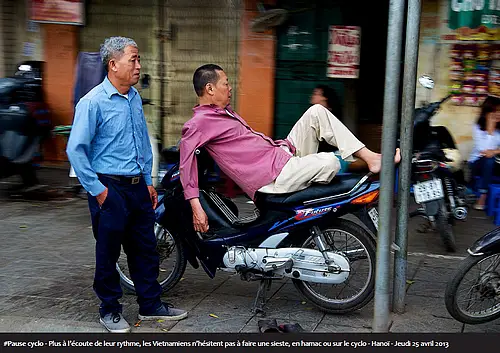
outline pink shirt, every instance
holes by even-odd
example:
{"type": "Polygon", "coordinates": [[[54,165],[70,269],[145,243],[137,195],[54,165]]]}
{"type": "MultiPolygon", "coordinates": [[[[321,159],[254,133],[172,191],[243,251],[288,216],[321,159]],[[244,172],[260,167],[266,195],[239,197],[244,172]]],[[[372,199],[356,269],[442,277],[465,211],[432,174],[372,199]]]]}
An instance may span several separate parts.
{"type": "Polygon", "coordinates": [[[214,105],[198,105],[193,108],[194,114],[192,118],[184,124],[180,146],[180,176],[184,191],[185,200],[199,197],[198,178],[198,168],[194,151],[200,147],[204,147],[223,172],[230,178],[249,196],[253,199],[257,190],[275,180],[287,162],[291,158],[291,154],[284,150],[281,146],[286,146],[291,153],[295,153],[295,147],[287,140],[281,140],[275,141],[261,133],[256,132],[236,113],[228,106],[222,109],[214,105]]]}

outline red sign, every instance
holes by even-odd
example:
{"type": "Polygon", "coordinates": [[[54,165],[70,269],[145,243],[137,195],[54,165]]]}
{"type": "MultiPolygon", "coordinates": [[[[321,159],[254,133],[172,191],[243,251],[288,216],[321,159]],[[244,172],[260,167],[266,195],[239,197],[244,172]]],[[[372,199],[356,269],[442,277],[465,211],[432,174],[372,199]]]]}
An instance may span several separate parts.
{"type": "Polygon", "coordinates": [[[31,0],[30,11],[30,19],[35,22],[79,25],[83,25],[85,20],[84,11],[84,0],[31,0]]]}
{"type": "Polygon", "coordinates": [[[360,50],[360,27],[352,26],[330,26],[329,31],[328,62],[327,77],[338,78],[358,78],[359,74],[360,50]]]}

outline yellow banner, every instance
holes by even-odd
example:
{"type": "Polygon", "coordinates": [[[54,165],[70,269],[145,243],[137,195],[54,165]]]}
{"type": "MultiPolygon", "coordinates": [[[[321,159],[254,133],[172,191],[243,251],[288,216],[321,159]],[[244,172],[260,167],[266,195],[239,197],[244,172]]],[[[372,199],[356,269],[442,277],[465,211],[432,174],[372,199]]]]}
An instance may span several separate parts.
{"type": "Polygon", "coordinates": [[[500,40],[500,28],[489,28],[482,26],[478,28],[472,29],[467,27],[463,27],[456,29],[456,39],[459,40],[484,41],[496,41],[500,40]]]}

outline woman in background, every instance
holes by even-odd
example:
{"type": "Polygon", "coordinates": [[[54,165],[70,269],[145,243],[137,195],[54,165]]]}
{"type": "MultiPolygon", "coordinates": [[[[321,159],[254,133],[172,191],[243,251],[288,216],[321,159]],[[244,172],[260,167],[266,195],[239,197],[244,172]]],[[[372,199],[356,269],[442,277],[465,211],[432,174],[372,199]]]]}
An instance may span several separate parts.
{"type": "Polygon", "coordinates": [[[342,120],[341,108],[339,100],[337,95],[335,91],[331,88],[325,85],[320,84],[316,86],[313,90],[310,100],[310,105],[319,104],[330,110],[339,120],[342,120]]]}
{"type": "Polygon", "coordinates": [[[473,177],[479,177],[479,182],[476,186],[480,194],[479,198],[474,206],[475,210],[484,210],[486,202],[489,185],[491,184],[493,175],[498,175],[499,169],[495,156],[500,153],[500,98],[489,96],[483,104],[480,116],[473,129],[473,139],[474,145],[469,160],[469,165],[471,169],[473,177]]]}
{"type": "MultiPolygon", "coordinates": [[[[334,89],[326,85],[320,84],[315,87],[310,98],[310,105],[319,104],[330,110],[335,117],[342,121],[342,111],[339,99],[334,89]]],[[[334,152],[339,159],[341,166],[340,173],[363,171],[369,169],[363,160],[359,159],[349,162],[342,159],[336,148],[322,141],[319,146],[319,152],[334,152]]]]}

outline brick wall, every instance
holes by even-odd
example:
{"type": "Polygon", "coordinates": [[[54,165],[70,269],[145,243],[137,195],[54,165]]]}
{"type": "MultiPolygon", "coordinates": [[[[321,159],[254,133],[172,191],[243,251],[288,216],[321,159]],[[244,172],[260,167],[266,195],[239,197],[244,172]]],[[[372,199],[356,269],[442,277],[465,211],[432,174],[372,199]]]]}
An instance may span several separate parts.
{"type": "Polygon", "coordinates": [[[274,31],[270,30],[265,33],[253,33],[250,28],[252,19],[260,13],[257,10],[257,1],[253,0],[246,0],[244,3],[244,10],[240,28],[241,34],[239,53],[239,65],[240,69],[238,83],[239,114],[247,121],[252,128],[269,136],[273,136],[275,97],[276,37],[274,31]]]}
{"type": "Polygon", "coordinates": [[[2,23],[3,47],[0,55],[3,55],[3,68],[6,75],[12,74],[15,66],[15,62],[18,56],[17,40],[18,42],[17,33],[16,20],[17,13],[16,2],[13,0],[4,0],[2,3],[2,11],[0,14],[2,17],[2,23]]]}
{"type": "Polygon", "coordinates": [[[142,96],[154,100],[155,106],[144,106],[146,118],[148,122],[150,133],[155,135],[157,131],[159,91],[158,62],[158,56],[156,50],[157,41],[155,35],[155,28],[157,21],[157,2],[162,0],[93,0],[86,3],[86,25],[81,30],[79,36],[80,44],[79,51],[86,52],[97,52],[106,38],[112,36],[123,36],[133,38],[138,45],[141,57],[142,74],[148,74],[152,77],[150,89],[141,90],[140,84],[136,88],[140,91],[142,96]]]}
{"type": "Polygon", "coordinates": [[[166,85],[165,103],[167,111],[167,116],[164,122],[164,142],[166,146],[176,144],[181,135],[181,130],[184,123],[192,117],[192,108],[198,101],[192,85],[192,77],[195,69],[204,64],[211,63],[220,65],[225,71],[233,88],[233,98],[231,103],[234,108],[238,108],[238,49],[240,33],[241,1],[214,0],[210,1],[198,0],[186,0],[182,1],[169,0],[165,2],[165,29],[172,32],[171,38],[165,42],[166,85]]]}
{"type": "Polygon", "coordinates": [[[5,23],[4,16],[4,5],[3,1],[0,1],[0,77],[4,77],[5,75],[5,61],[4,54],[5,50],[4,43],[4,21],[5,23]]]}
{"type": "MultiPolygon", "coordinates": [[[[176,1],[172,0],[94,0],[87,5],[87,25],[80,31],[80,51],[98,51],[100,45],[106,37],[119,35],[133,38],[139,46],[143,73],[151,75],[151,88],[143,90],[138,86],[142,96],[153,100],[154,106],[145,106],[145,112],[149,125],[150,132],[158,137],[160,132],[160,92],[161,78],[159,74],[160,42],[158,38],[160,5],[164,7],[164,31],[169,35],[164,43],[165,87],[164,103],[166,110],[163,129],[164,133],[163,139],[165,147],[178,142],[183,124],[192,116],[192,108],[197,101],[192,85],[192,76],[196,68],[206,63],[216,63],[224,68],[236,92],[238,65],[237,53],[239,33],[240,1],[215,0],[211,1],[197,0],[176,1]]],[[[238,104],[234,98],[233,105],[238,104]]]]}
{"type": "Polygon", "coordinates": [[[0,12],[0,50],[0,77],[13,74],[16,68],[17,63],[24,60],[43,60],[43,36],[40,30],[40,26],[35,25],[28,29],[28,10],[26,6],[27,1],[6,0],[2,0],[0,4],[1,11],[0,12]],[[34,46],[32,51],[25,51],[23,48],[25,43],[29,43],[34,46]]]}
{"type": "MultiPolygon", "coordinates": [[[[51,112],[52,121],[55,126],[60,125],[68,125],[72,124],[73,118],[73,92],[76,60],[78,49],[78,35],[79,27],[71,25],[49,24],[43,24],[42,29],[44,36],[44,58],[45,64],[44,68],[45,72],[44,87],[45,99],[51,112]]],[[[55,161],[66,161],[67,157],[65,152],[66,144],[66,138],[59,136],[55,136],[45,145],[45,159],[55,161]]]]}

